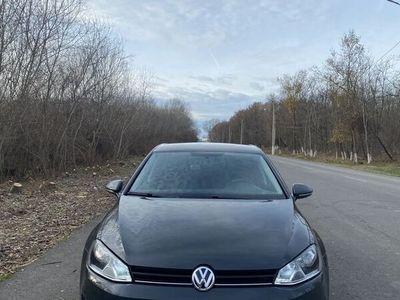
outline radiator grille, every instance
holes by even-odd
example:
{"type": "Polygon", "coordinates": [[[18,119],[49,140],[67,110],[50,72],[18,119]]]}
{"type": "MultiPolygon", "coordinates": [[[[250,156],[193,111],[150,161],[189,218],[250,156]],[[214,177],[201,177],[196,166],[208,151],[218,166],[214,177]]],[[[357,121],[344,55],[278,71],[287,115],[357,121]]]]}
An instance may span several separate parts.
{"type": "MultiPolygon", "coordinates": [[[[147,267],[132,266],[131,271],[134,281],[138,283],[156,284],[175,285],[192,285],[192,276],[193,270],[180,269],[151,268],[147,267]]],[[[277,271],[278,270],[242,270],[238,271],[226,270],[213,270],[215,275],[215,286],[234,286],[255,285],[269,285],[273,284],[277,271]]]]}

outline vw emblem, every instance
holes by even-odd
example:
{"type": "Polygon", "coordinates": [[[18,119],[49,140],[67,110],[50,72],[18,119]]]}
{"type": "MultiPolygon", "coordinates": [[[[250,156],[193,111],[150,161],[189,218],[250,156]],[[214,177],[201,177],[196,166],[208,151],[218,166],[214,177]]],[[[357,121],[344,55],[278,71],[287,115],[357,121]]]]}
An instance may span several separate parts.
{"type": "Polygon", "coordinates": [[[211,289],[214,285],[215,281],[215,276],[213,272],[210,268],[203,266],[201,266],[194,270],[194,271],[192,275],[192,282],[195,288],[200,291],[207,291],[211,289]]]}

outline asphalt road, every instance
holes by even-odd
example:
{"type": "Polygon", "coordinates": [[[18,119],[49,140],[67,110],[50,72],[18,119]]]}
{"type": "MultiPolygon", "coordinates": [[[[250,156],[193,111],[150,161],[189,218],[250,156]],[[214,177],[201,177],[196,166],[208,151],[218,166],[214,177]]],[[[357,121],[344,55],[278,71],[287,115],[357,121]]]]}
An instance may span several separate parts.
{"type": "MultiPolygon", "coordinates": [[[[299,200],[298,205],[303,213],[320,234],[326,245],[330,263],[331,289],[331,300],[350,300],[362,299],[367,300],[400,299],[400,178],[372,174],[320,164],[283,158],[273,158],[288,184],[299,182],[311,185],[315,191],[311,198],[299,200]]],[[[74,233],[70,238],[49,251],[45,256],[17,273],[10,279],[0,284],[0,300],[23,299],[79,299],[78,292],[80,259],[84,241],[90,230],[99,220],[95,220],[74,233]]]]}

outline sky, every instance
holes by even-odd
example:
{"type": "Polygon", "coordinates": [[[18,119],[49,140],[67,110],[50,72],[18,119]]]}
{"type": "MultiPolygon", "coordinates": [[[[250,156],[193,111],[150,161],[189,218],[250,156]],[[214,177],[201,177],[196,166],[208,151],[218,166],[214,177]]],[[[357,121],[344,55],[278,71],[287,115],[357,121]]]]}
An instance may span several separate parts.
{"type": "MultiPolygon", "coordinates": [[[[179,98],[186,102],[196,123],[200,128],[202,122],[212,119],[226,120],[236,111],[242,109],[257,101],[265,101],[267,95],[278,90],[277,78],[286,73],[291,74],[301,69],[307,69],[315,65],[322,65],[329,55],[331,50],[337,48],[341,37],[350,30],[354,30],[372,55],[378,58],[400,40],[400,7],[384,0],[206,0],[89,0],[86,13],[111,25],[124,41],[127,54],[133,56],[135,65],[147,70],[153,77],[153,97],[161,102],[171,98],[179,98]]],[[[389,54],[400,55],[400,45],[389,54]]]]}

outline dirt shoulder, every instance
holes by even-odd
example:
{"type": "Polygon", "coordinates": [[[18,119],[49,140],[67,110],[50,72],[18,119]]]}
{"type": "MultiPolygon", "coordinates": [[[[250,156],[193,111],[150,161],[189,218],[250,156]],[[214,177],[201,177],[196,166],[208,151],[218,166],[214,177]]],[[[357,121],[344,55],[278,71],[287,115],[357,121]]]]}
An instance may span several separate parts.
{"type": "Polygon", "coordinates": [[[6,279],[19,268],[31,263],[47,250],[70,235],[72,231],[109,210],[115,203],[115,198],[104,190],[104,185],[110,180],[116,178],[127,179],[132,173],[141,161],[141,156],[120,162],[108,163],[104,165],[98,165],[69,171],[56,178],[51,178],[45,181],[32,179],[21,183],[22,187],[21,191],[12,191],[13,182],[7,182],[0,184],[0,281],[6,279]]]}

